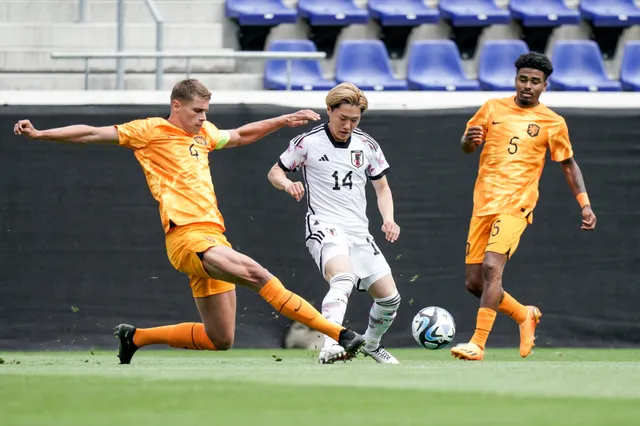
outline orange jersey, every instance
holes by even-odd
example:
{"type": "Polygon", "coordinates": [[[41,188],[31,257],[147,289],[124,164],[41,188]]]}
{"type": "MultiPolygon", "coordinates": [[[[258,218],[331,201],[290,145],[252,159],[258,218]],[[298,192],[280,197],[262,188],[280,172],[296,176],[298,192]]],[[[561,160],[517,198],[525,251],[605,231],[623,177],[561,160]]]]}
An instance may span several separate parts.
{"type": "Polygon", "coordinates": [[[478,175],[474,191],[474,216],[483,216],[495,214],[507,214],[519,217],[526,217],[533,211],[539,197],[538,184],[544,166],[546,153],[548,147],[553,161],[560,162],[572,157],[573,153],[565,119],[542,104],[532,108],[520,108],[515,102],[513,97],[489,100],[482,106],[467,124],[467,128],[474,126],[482,126],[484,133],[484,147],[481,155],[478,175]]]}
{"type": "Polygon", "coordinates": [[[163,118],[147,118],[116,126],[119,137],[119,145],[132,148],[138,161],[143,168],[151,194],[158,202],[163,229],[168,232],[171,224],[182,225],[193,223],[209,222],[218,224],[224,232],[224,221],[218,207],[209,166],[208,155],[212,150],[222,148],[229,140],[229,132],[218,130],[211,122],[205,122],[198,134],[191,134],[173,125],[163,118]]]}

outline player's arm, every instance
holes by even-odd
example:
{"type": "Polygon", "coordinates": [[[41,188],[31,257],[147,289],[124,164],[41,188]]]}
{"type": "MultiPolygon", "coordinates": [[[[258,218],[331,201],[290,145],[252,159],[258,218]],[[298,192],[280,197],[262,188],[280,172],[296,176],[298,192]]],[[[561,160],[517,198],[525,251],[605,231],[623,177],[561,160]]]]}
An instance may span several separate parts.
{"type": "Polygon", "coordinates": [[[472,118],[468,121],[467,126],[461,140],[461,145],[463,152],[467,154],[475,152],[480,145],[484,142],[488,125],[491,107],[489,102],[485,102],[472,118]]]}
{"type": "Polygon", "coordinates": [[[13,126],[15,135],[23,135],[36,140],[49,140],[62,142],[118,144],[118,133],[117,128],[113,126],[95,127],[84,125],[74,125],[58,128],[43,130],[37,130],[29,120],[21,120],[13,126]]]}
{"type": "Polygon", "coordinates": [[[592,230],[595,228],[597,219],[591,208],[591,206],[582,174],[580,169],[573,156],[561,162],[564,175],[567,182],[582,209],[582,213],[583,219],[581,229],[586,230],[592,230]]]}
{"type": "Polygon", "coordinates": [[[305,125],[310,121],[316,121],[320,119],[319,115],[313,111],[309,110],[302,110],[295,113],[285,115],[261,121],[250,123],[239,128],[228,131],[230,136],[224,148],[230,148],[244,146],[251,144],[266,136],[271,133],[284,127],[296,127],[305,125]]]}
{"type": "Polygon", "coordinates": [[[385,234],[385,238],[392,243],[398,239],[400,232],[400,227],[395,223],[394,216],[394,206],[392,194],[386,175],[372,181],[376,194],[378,207],[383,221],[382,230],[385,234]]]}
{"type": "Polygon", "coordinates": [[[287,176],[287,171],[284,170],[280,162],[277,162],[270,170],[268,174],[268,178],[272,185],[277,189],[284,191],[293,197],[296,201],[300,201],[304,195],[304,185],[300,182],[292,182],[287,176]]]}

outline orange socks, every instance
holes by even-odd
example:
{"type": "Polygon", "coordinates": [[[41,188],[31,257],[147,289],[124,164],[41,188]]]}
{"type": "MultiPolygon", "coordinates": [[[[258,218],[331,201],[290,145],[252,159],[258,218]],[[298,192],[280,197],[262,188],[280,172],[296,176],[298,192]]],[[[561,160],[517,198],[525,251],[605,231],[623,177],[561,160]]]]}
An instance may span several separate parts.
{"type": "Polygon", "coordinates": [[[340,333],[344,328],[337,324],[330,322],[319,313],[314,307],[301,297],[285,288],[278,278],[274,277],[266,283],[259,293],[264,299],[280,313],[293,320],[304,324],[324,334],[338,342],[340,333]]]}
{"type": "Polygon", "coordinates": [[[498,311],[502,313],[507,315],[513,319],[519,324],[523,323],[526,319],[527,315],[527,310],[525,306],[521,304],[505,291],[503,298],[498,307],[498,311]]]}
{"type": "Polygon", "coordinates": [[[487,308],[480,308],[478,312],[475,332],[470,342],[477,344],[480,348],[484,349],[488,338],[496,317],[497,312],[491,309],[487,308]]]}
{"type": "Polygon", "coordinates": [[[155,344],[165,344],[175,348],[181,348],[193,350],[217,350],[205,332],[204,324],[200,323],[181,323],[181,324],[157,327],[146,329],[137,329],[134,335],[133,340],[134,344],[139,347],[155,344]]]}

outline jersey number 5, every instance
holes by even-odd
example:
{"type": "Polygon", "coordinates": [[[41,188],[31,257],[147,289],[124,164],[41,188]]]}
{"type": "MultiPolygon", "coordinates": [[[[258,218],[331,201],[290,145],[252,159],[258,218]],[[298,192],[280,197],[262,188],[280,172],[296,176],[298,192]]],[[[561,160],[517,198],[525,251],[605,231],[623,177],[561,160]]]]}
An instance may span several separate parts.
{"type": "MultiPolygon", "coordinates": [[[[352,171],[349,171],[342,180],[342,187],[347,187],[351,190],[353,185],[352,182],[352,171]]],[[[339,176],[338,171],[334,171],[332,175],[333,178],[334,176],[334,185],[332,189],[335,190],[341,190],[339,176]]]]}
{"type": "Polygon", "coordinates": [[[509,143],[508,152],[513,155],[514,154],[518,151],[518,146],[516,142],[517,140],[518,142],[519,138],[514,136],[515,137],[512,137],[509,143]]]}

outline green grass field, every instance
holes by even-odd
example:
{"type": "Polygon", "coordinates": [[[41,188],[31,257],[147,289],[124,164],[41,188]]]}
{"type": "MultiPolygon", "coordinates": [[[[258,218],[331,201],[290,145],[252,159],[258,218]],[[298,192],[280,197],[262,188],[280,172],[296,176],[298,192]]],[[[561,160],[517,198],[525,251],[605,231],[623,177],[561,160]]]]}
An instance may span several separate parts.
{"type": "Polygon", "coordinates": [[[208,353],[177,350],[155,351],[142,350],[134,358],[134,365],[119,366],[114,353],[101,352],[35,353],[0,353],[0,422],[2,426],[25,425],[172,425],[208,424],[213,425],[323,425],[466,425],[537,425],[640,425],[640,350],[608,350],[538,349],[528,360],[521,360],[515,349],[489,350],[483,363],[455,361],[446,350],[436,352],[417,349],[392,351],[403,364],[396,366],[382,366],[360,357],[352,362],[318,366],[314,352],[287,350],[236,350],[224,353],[208,353]]]}

